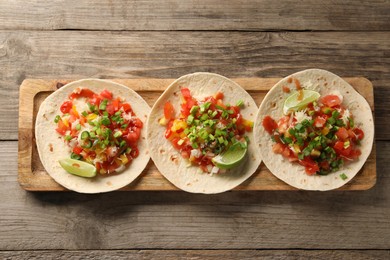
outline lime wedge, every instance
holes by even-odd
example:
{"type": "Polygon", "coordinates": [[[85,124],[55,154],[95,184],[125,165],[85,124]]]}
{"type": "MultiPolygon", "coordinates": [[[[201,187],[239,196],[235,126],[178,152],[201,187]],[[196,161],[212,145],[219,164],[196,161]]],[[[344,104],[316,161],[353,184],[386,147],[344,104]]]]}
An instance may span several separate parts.
{"type": "Polygon", "coordinates": [[[246,142],[244,143],[236,142],[238,143],[233,144],[227,151],[213,158],[212,161],[218,168],[223,169],[230,169],[236,167],[244,158],[247,152],[247,146],[246,142]]]}
{"type": "Polygon", "coordinates": [[[68,172],[75,175],[83,177],[92,177],[96,176],[96,167],[91,164],[81,161],[69,158],[64,158],[66,159],[59,160],[60,165],[68,172]]]}
{"type": "Polygon", "coordinates": [[[316,101],[320,96],[321,95],[317,92],[312,90],[305,90],[304,88],[303,92],[303,96],[300,101],[299,99],[298,101],[298,96],[300,95],[300,91],[295,92],[288,97],[285,101],[284,103],[283,112],[286,116],[289,112],[293,111],[297,111],[302,109],[306,107],[309,103],[316,101]]]}

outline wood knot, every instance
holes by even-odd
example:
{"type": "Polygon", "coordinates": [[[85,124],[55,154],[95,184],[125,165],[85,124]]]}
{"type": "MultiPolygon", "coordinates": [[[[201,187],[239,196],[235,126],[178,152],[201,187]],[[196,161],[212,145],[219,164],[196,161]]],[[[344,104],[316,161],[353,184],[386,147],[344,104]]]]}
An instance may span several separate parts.
{"type": "Polygon", "coordinates": [[[56,88],[59,89],[65,85],[64,83],[58,82],[57,81],[56,88]]]}

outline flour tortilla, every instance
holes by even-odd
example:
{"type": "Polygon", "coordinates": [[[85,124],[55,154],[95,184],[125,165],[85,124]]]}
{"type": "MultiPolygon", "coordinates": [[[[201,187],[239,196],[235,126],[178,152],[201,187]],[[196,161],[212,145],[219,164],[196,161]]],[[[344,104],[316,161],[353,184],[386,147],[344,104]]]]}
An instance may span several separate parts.
{"type": "Polygon", "coordinates": [[[258,108],[251,96],[242,88],[236,83],[220,75],[209,73],[194,73],[182,77],[173,82],[165,91],[153,106],[150,116],[147,122],[147,136],[148,144],[152,159],[161,173],[173,184],[177,187],[185,191],[195,193],[204,193],[208,194],[224,192],[233,188],[240,184],[252,175],[256,170],[261,162],[260,158],[256,153],[256,148],[254,144],[253,131],[247,134],[250,140],[248,151],[246,158],[240,165],[222,174],[216,174],[212,175],[205,173],[197,166],[189,166],[188,160],[182,158],[180,154],[164,136],[166,127],[159,125],[158,120],[163,117],[163,109],[164,105],[167,101],[171,102],[175,109],[176,117],[180,114],[181,95],[180,88],[185,87],[189,88],[191,93],[196,99],[201,100],[207,96],[213,95],[220,90],[224,95],[224,103],[236,104],[237,101],[244,100],[245,107],[241,111],[244,118],[253,121],[258,108]]]}
{"type": "Polygon", "coordinates": [[[58,161],[64,158],[69,158],[71,153],[70,149],[64,142],[62,137],[55,131],[56,127],[54,120],[55,116],[61,114],[60,109],[61,104],[66,100],[71,92],[78,87],[85,87],[90,89],[96,93],[100,93],[104,89],[111,91],[114,97],[119,97],[123,98],[125,102],[129,102],[137,117],[145,124],[150,108],[146,102],[134,91],[125,86],[110,81],[94,79],[86,79],[70,83],[56,91],[46,98],[40,107],[36,120],[35,131],[36,143],[41,161],[48,174],[57,182],[66,188],[72,190],[82,193],[99,193],[111,191],[119,189],[129,184],[139,176],[146,166],[150,158],[147,148],[145,126],[142,128],[141,137],[138,144],[139,154],[123,172],[116,174],[104,176],[98,175],[93,178],[84,178],[70,174],[61,167],[58,161]],[[53,151],[49,150],[52,143],[53,151]]]}
{"type": "MultiPolygon", "coordinates": [[[[336,75],[327,71],[318,69],[309,69],[291,75],[281,80],[268,92],[260,106],[256,119],[254,129],[256,142],[259,149],[259,153],[268,169],[278,178],[290,185],[299,189],[310,190],[318,190],[322,191],[335,189],[341,187],[353,178],[363,166],[371,151],[373,143],[374,133],[374,126],[372,113],[368,103],[352,86],[336,75]],[[273,153],[272,149],[273,143],[270,136],[264,129],[262,125],[263,118],[268,115],[277,121],[283,116],[283,108],[284,100],[292,93],[285,93],[281,90],[283,86],[294,86],[294,82],[290,84],[286,81],[291,77],[296,78],[300,81],[302,88],[316,90],[323,96],[335,90],[339,91],[343,97],[343,105],[348,108],[354,117],[355,125],[361,128],[365,134],[360,147],[362,153],[358,160],[343,166],[340,170],[325,176],[308,176],[305,172],[304,167],[296,163],[292,163],[280,155],[273,153]],[[343,172],[349,178],[342,180],[340,176],[343,172]]],[[[295,87],[291,88],[295,90],[295,87]]]]}

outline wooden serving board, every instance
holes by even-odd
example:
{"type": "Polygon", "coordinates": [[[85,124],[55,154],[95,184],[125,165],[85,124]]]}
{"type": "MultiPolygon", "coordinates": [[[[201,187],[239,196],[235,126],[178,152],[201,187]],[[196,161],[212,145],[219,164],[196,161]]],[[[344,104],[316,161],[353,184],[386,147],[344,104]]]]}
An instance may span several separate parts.
{"type": "MultiPolygon", "coordinates": [[[[20,87],[19,113],[18,154],[18,181],[23,189],[31,191],[63,191],[67,189],[58,184],[47,174],[40,161],[35,142],[34,131],[35,119],[41,102],[51,93],[63,85],[73,80],[59,80],[25,79],[20,87]]],[[[127,191],[133,190],[144,191],[169,191],[178,189],[165,179],[157,169],[151,160],[148,165],[139,178],[129,185],[121,189],[127,191]]],[[[157,79],[147,78],[145,79],[113,79],[112,81],[122,84],[136,91],[152,106],[157,99],[173,79],[157,79]]],[[[296,190],[296,189],[284,183],[272,175],[263,163],[262,163],[254,174],[246,181],[233,190],[296,190]]],[[[376,181],[376,160],[375,143],[373,150],[364,166],[355,178],[339,189],[341,190],[365,190],[373,187],[376,181]]],[[[280,78],[237,78],[232,80],[234,80],[248,91],[252,96],[258,106],[267,92],[280,78]]],[[[367,79],[359,77],[360,78],[344,78],[366,99],[374,112],[374,99],[372,83],[367,79]]]]}

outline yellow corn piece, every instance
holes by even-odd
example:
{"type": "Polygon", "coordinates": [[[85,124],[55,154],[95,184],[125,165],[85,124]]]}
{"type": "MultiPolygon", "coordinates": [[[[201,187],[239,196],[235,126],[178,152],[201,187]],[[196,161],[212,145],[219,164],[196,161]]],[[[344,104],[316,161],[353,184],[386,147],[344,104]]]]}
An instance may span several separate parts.
{"type": "Polygon", "coordinates": [[[159,124],[163,126],[166,126],[168,122],[165,117],[163,117],[159,120],[159,124]]]}
{"type": "Polygon", "coordinates": [[[79,118],[79,114],[77,110],[75,104],[74,106],[73,104],[72,109],[74,116],[77,116],[75,117],[79,118]]]}
{"type": "Polygon", "coordinates": [[[121,160],[122,159],[116,158],[114,159],[116,160],[114,160],[117,165],[122,165],[123,164],[121,160]]]}
{"type": "Polygon", "coordinates": [[[328,127],[324,127],[321,132],[322,132],[323,135],[327,135],[329,132],[330,131],[328,127]]]}
{"type": "Polygon", "coordinates": [[[62,120],[65,126],[68,127],[69,127],[69,123],[67,119],[64,119],[62,120]]]}
{"type": "Polygon", "coordinates": [[[185,129],[187,127],[187,123],[185,121],[179,120],[176,119],[176,121],[175,119],[171,128],[171,131],[176,132],[181,129],[185,129]]]}
{"type": "Polygon", "coordinates": [[[243,124],[244,126],[248,126],[252,128],[253,128],[254,123],[252,123],[254,122],[249,120],[243,119],[243,124]]]}
{"type": "Polygon", "coordinates": [[[88,120],[92,120],[96,118],[98,116],[96,114],[92,113],[90,114],[85,118],[88,120]]]}
{"type": "Polygon", "coordinates": [[[296,144],[295,143],[293,147],[295,152],[297,153],[301,152],[301,148],[300,150],[299,145],[296,144]]]}
{"type": "Polygon", "coordinates": [[[126,155],[122,154],[120,157],[120,158],[122,162],[122,164],[127,164],[128,163],[128,159],[126,155]]]}

